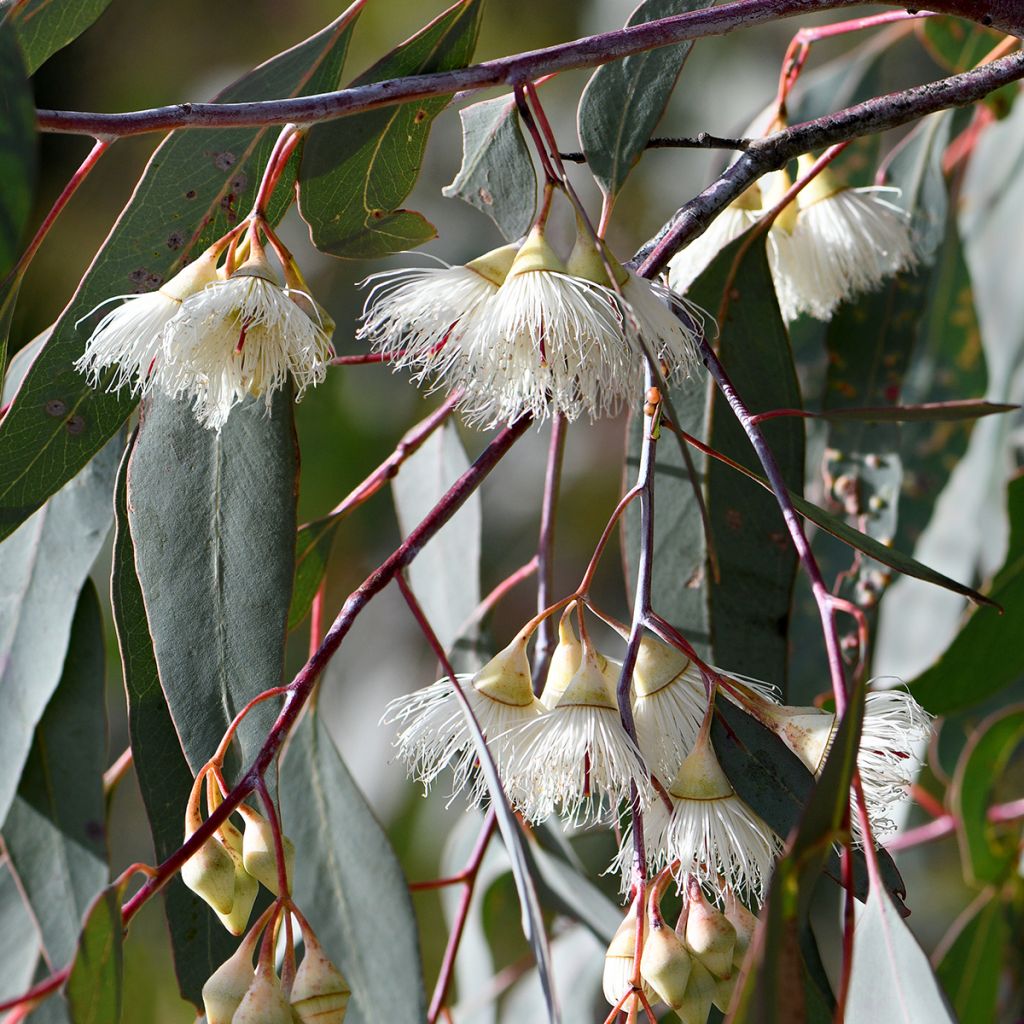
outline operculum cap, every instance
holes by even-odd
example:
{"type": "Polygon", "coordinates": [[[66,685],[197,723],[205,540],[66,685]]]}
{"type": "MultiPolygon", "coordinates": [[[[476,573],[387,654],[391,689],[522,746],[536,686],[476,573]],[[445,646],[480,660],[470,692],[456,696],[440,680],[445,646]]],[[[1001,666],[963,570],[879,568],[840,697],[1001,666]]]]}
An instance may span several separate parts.
{"type": "Polygon", "coordinates": [[[584,706],[616,709],[617,705],[614,694],[614,690],[617,680],[616,664],[598,653],[590,644],[585,644],[583,650],[580,665],[558,702],[556,707],[584,706]]]}
{"type": "Polygon", "coordinates": [[[681,1004],[674,1009],[682,1024],[707,1024],[708,1017],[717,992],[717,981],[700,960],[694,957],[691,963],[691,971],[685,994],[681,1004]]]}
{"type": "Polygon", "coordinates": [[[181,876],[185,885],[199,896],[219,914],[229,914],[233,907],[235,884],[235,867],[231,856],[215,835],[205,842],[182,867],[181,876]]]}
{"type": "Polygon", "coordinates": [[[732,925],[736,933],[736,942],[733,957],[733,965],[738,969],[741,965],[751,941],[757,924],[757,917],[740,902],[733,891],[729,889],[726,894],[725,907],[725,916],[732,925]]]}
{"type": "Polygon", "coordinates": [[[733,795],[734,791],[728,778],[722,769],[707,737],[702,733],[698,738],[693,749],[683,762],[670,788],[671,795],[679,799],[702,800],[712,800],[723,799],[733,795]]]}
{"type": "MultiPolygon", "coordinates": [[[[606,999],[613,1007],[631,990],[636,946],[637,912],[636,901],[634,901],[615,933],[606,953],[603,977],[603,991],[606,999]]],[[[641,972],[641,986],[645,995],[651,1003],[659,997],[644,979],[641,972]]]]}
{"type": "Polygon", "coordinates": [[[473,677],[472,686],[480,693],[495,701],[514,707],[526,707],[534,703],[530,666],[526,648],[526,640],[520,636],[500,652],[473,677]]]}
{"type": "Polygon", "coordinates": [[[223,925],[234,935],[241,935],[245,930],[259,890],[258,882],[245,868],[243,856],[243,835],[227,820],[218,831],[218,836],[232,861],[234,869],[233,903],[228,913],[217,911],[217,915],[223,925]]]}
{"type": "MultiPolygon", "coordinates": [[[[768,175],[768,185],[764,192],[764,205],[766,209],[770,208],[780,201],[793,183],[786,170],[781,170],[768,175]]],[[[795,203],[791,202],[784,207],[772,224],[772,228],[784,231],[788,234],[792,234],[797,222],[797,207],[795,203]]]]}
{"type": "Polygon", "coordinates": [[[217,280],[217,266],[219,251],[209,249],[159,288],[161,293],[179,302],[200,291],[209,284],[217,280]]]}
{"type": "MultiPolygon", "coordinates": [[[[273,830],[268,820],[248,805],[242,804],[237,808],[246,823],[242,845],[242,857],[246,871],[275,895],[279,897],[279,878],[273,830]]],[[[292,880],[295,851],[294,846],[287,836],[282,837],[287,882],[290,890],[292,880]]]]}
{"type": "Polygon", "coordinates": [[[500,287],[509,273],[520,247],[518,243],[511,243],[488,252],[465,264],[466,268],[471,270],[478,274],[493,285],[500,287]]]}
{"type": "Polygon", "coordinates": [[[731,977],[733,972],[733,960],[736,943],[736,930],[723,914],[705,899],[698,883],[691,883],[689,890],[689,906],[685,932],[685,941],[688,948],[717,979],[731,977]]]}
{"type": "Polygon", "coordinates": [[[328,958],[319,943],[307,935],[305,954],[296,974],[291,993],[291,1004],[293,1012],[303,1024],[342,1024],[351,994],[351,990],[341,973],[328,958]]]}
{"type": "Polygon", "coordinates": [[[530,232],[515,257],[507,275],[508,280],[522,273],[540,271],[565,273],[566,268],[564,263],[547,241],[541,227],[535,226],[530,232]]]}
{"type": "Polygon", "coordinates": [[[293,1024],[292,1011],[279,979],[270,964],[260,963],[251,984],[244,996],[232,1019],[231,1024],[293,1024]]]}
{"type": "Polygon", "coordinates": [[[540,699],[545,706],[550,709],[556,705],[580,666],[582,658],[582,646],[569,620],[569,616],[565,615],[559,623],[559,639],[551,657],[543,691],[540,699]]]}
{"type": "MultiPolygon", "coordinates": [[[[843,190],[844,186],[829,168],[825,167],[801,190],[797,197],[798,206],[803,209],[832,196],[843,190]]],[[[798,173],[801,178],[809,173],[815,162],[814,156],[807,154],[802,154],[798,159],[798,173]]]]}
{"type": "Polygon", "coordinates": [[[834,736],[836,721],[835,715],[813,707],[796,707],[768,705],[759,709],[759,715],[799,758],[810,771],[816,774],[821,768],[834,736]]]}
{"type": "Polygon", "coordinates": [[[254,979],[254,971],[252,959],[256,939],[247,939],[241,943],[235,953],[208,978],[202,989],[202,995],[207,1024],[231,1024],[234,1015],[254,979]]]}

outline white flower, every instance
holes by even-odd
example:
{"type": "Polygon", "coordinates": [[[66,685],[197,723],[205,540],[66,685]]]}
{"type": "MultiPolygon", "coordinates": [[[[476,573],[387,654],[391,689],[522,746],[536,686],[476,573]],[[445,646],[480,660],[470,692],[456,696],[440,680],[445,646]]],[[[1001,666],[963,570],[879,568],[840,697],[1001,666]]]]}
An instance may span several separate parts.
{"type": "Polygon", "coordinates": [[[371,275],[361,284],[371,286],[364,307],[357,339],[369,341],[394,368],[412,367],[416,382],[441,377],[464,356],[460,339],[471,327],[480,308],[499,288],[513,262],[518,245],[506,245],[464,265],[399,269],[371,275]]]}
{"type": "Polygon", "coordinates": [[[509,772],[516,792],[522,794],[522,812],[530,820],[541,820],[557,808],[566,820],[576,824],[589,820],[601,820],[629,795],[631,783],[636,783],[643,801],[649,794],[648,772],[638,749],[623,728],[614,693],[620,664],[598,654],[589,643],[585,643],[579,668],[553,709],[522,726],[515,737],[516,748],[509,772]]]}
{"type": "Polygon", "coordinates": [[[513,247],[503,247],[462,268],[393,272],[367,279],[375,283],[365,306],[360,336],[370,340],[391,362],[416,368],[415,379],[463,392],[461,408],[468,421],[484,425],[511,422],[527,412],[539,420],[557,412],[572,420],[585,414],[592,418],[616,412],[625,400],[636,399],[642,390],[644,349],[664,360],[675,377],[685,374],[696,362],[691,332],[672,314],[670,293],[619,267],[621,295],[609,284],[601,256],[596,256],[599,273],[584,275],[563,264],[537,226],[511,259],[513,247]]]}
{"type": "MultiPolygon", "coordinates": [[[[877,836],[892,832],[896,827],[890,815],[894,806],[909,797],[909,789],[921,768],[921,752],[931,732],[931,718],[909,693],[901,690],[871,691],[865,697],[864,719],[857,760],[872,832],[877,836]]],[[[834,714],[812,707],[767,706],[761,716],[816,777],[820,774],[834,742],[837,722],[834,714]]],[[[855,808],[851,805],[851,823],[854,834],[859,840],[861,832],[855,808]]]]}
{"type": "MultiPolygon", "coordinates": [[[[381,721],[401,723],[402,729],[396,741],[398,752],[410,775],[428,788],[447,766],[453,769],[452,799],[468,786],[470,803],[479,804],[487,793],[486,781],[477,768],[477,753],[462,705],[456,698],[451,680],[446,678],[427,687],[391,701],[381,721]]],[[[468,700],[504,782],[517,727],[543,713],[543,707],[533,694],[525,638],[519,637],[474,675],[459,674],[456,678],[459,687],[468,700]]],[[[516,793],[509,791],[510,800],[516,793]]]]}
{"type": "Polygon", "coordinates": [[[283,387],[289,376],[295,381],[297,401],[308,386],[322,383],[333,351],[330,344],[330,320],[316,308],[308,295],[282,287],[275,281],[265,263],[256,264],[250,261],[225,280],[215,281],[186,300],[164,329],[163,356],[155,372],[160,386],[171,396],[191,398],[198,418],[205,426],[220,430],[233,408],[248,394],[263,396],[268,411],[275,391],[283,387]]]}
{"type": "Polygon", "coordinates": [[[75,363],[75,368],[88,376],[90,384],[97,386],[103,371],[110,367],[118,367],[107,387],[110,392],[129,385],[133,393],[148,392],[161,354],[164,328],[181,307],[183,300],[217,279],[217,253],[211,248],[154,292],[131,296],[117,296],[128,300],[104,316],[93,331],[83,354],[75,363]]]}
{"type": "MultiPolygon", "coordinates": [[[[827,322],[841,302],[878,287],[885,279],[916,264],[908,214],[885,198],[899,190],[885,187],[841,188],[825,169],[798,194],[796,222],[790,234],[781,226],[772,227],[769,254],[783,317],[791,321],[802,312],[827,322]]],[[[801,157],[801,172],[810,168],[811,157],[801,157]]]]}
{"type": "MultiPolygon", "coordinates": [[[[723,883],[751,899],[762,900],[766,884],[782,845],[778,836],[739,798],[717,760],[706,734],[702,733],[693,749],[681,766],[668,792],[671,812],[662,799],[654,800],[644,814],[645,842],[649,871],[653,873],[678,860],[680,866],[674,873],[680,881],[690,874],[714,891],[719,891],[723,883]]],[[[629,887],[632,858],[632,834],[627,831],[615,863],[622,873],[624,890],[629,887]]]]}
{"type": "Polygon", "coordinates": [[[761,214],[760,191],[756,183],[721,212],[701,235],[691,241],[670,260],[669,267],[669,282],[672,289],[680,294],[687,292],[691,285],[710,264],[718,253],[755,223],[761,214]]]}

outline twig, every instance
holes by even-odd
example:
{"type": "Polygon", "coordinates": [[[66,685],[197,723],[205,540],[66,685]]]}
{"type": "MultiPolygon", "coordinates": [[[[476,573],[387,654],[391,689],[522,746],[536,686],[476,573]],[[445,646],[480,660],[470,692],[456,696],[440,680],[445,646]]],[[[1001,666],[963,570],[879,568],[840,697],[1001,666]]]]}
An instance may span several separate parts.
{"type": "MultiPolygon", "coordinates": [[[[553,579],[553,564],[557,507],[559,495],[567,432],[567,421],[563,415],[555,414],[552,424],[544,487],[536,562],[537,568],[537,612],[543,612],[550,604],[553,579]]],[[[546,675],[554,640],[554,627],[550,617],[544,617],[537,630],[534,652],[534,690],[539,694],[546,675]]]]}
{"type": "MultiPolygon", "coordinates": [[[[749,148],[751,139],[729,139],[706,132],[699,132],[695,135],[684,137],[676,136],[672,137],[662,136],[647,140],[647,144],[643,149],[734,149],[743,150],[749,148]]],[[[576,150],[565,153],[558,153],[560,158],[570,164],[586,164],[587,155],[576,150]]]]}

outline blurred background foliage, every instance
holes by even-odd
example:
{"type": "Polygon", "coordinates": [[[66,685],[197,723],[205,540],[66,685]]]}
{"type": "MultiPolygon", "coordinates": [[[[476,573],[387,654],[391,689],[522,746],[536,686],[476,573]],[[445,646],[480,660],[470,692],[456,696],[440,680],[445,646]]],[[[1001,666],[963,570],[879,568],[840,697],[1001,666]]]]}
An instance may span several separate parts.
{"type": "MultiPolygon", "coordinates": [[[[95,25],[45,64],[33,78],[38,107],[114,111],[208,98],[243,72],[312,33],[341,12],[330,0],[251,0],[241,7],[188,0],[115,0],[95,25]]],[[[392,758],[389,732],[375,725],[389,698],[432,681],[437,669],[396,593],[388,591],[361,618],[324,677],[321,699],[337,744],[393,841],[410,880],[451,873],[475,827],[458,804],[446,810],[443,788],[424,800],[392,758]]],[[[1024,342],[1024,289],[1019,288],[1019,241],[1024,235],[1024,104],[1018,103],[1008,118],[989,128],[966,172],[953,173],[953,209],[964,237],[991,399],[1020,401],[1024,342]]],[[[337,370],[297,408],[302,458],[299,522],[322,516],[391,451],[404,430],[434,402],[379,365],[337,370]]],[[[1000,566],[1006,546],[1004,484],[1019,462],[1020,418],[985,419],[961,439],[965,458],[946,457],[952,476],[935,511],[902,546],[932,566],[966,582],[981,583],[1000,566]]],[[[43,245],[26,278],[13,324],[12,352],[43,330],[60,312],[137,180],[158,138],[146,136],[119,141],[86,182],[43,245]]],[[[784,23],[697,42],[658,134],[742,134],[774,94],[780,61],[796,23],[784,23]]],[[[801,117],[944,73],[911,33],[889,30],[817,44],[797,95],[801,117]]],[[[555,593],[574,585],[620,492],[623,421],[603,421],[570,429],[557,540],[555,593]]],[[[484,489],[484,592],[534,555],[547,433],[542,428],[522,442],[484,489]]],[[[964,600],[916,581],[898,580],[882,603],[873,673],[912,679],[944,650],[964,615],[964,600]]],[[[621,259],[630,254],[724,165],[721,153],[662,150],[648,153],[622,193],[609,238],[621,259]]],[[[476,60],[532,49],[623,24],[632,5],[613,0],[553,4],[548,0],[493,0],[486,8],[476,60]]],[[[425,250],[451,262],[462,262],[500,241],[491,221],[459,202],[440,196],[461,162],[459,125],[454,105],[436,121],[419,183],[409,203],[438,226],[440,237],[425,250]]],[[[127,1019],[165,1024],[189,1020],[191,1011],[177,997],[160,909],[154,902],[136,921],[127,948],[127,1019]]],[[[915,932],[930,951],[973,896],[962,881],[956,839],[951,837],[902,856],[915,932]]],[[[354,286],[365,274],[407,261],[403,258],[367,264],[335,260],[314,252],[293,209],[282,230],[318,298],[338,323],[335,344],[340,353],[359,351],[352,337],[363,296],[354,286]]],[[[385,494],[346,520],[334,547],[328,576],[327,615],[393,548],[400,536],[385,494]]],[[[444,7],[434,0],[371,0],[358,23],[346,68],[351,78],[444,7]]],[[[497,869],[480,891],[478,921],[491,940],[494,966],[477,962],[481,973],[507,967],[509,981],[525,968],[515,891],[507,875],[497,869]]],[[[112,799],[113,868],[153,856],[139,798],[130,774],[112,799]]],[[[42,135],[36,224],[86,152],[86,139],[42,135]]],[[[794,623],[791,672],[799,703],[828,688],[812,615],[794,623]]],[[[808,404],[817,405],[830,372],[823,325],[801,321],[792,335],[808,404]]],[[[589,72],[573,72],[545,86],[542,95],[563,149],[576,150],[575,107],[589,72]]],[[[416,896],[427,979],[435,977],[446,934],[441,897],[428,892],[416,896]]],[[[128,745],[119,672],[113,639],[109,644],[110,760],[128,745]]],[[[894,139],[882,138],[851,146],[842,163],[852,182],[865,183],[894,139]]],[[[488,626],[501,643],[532,613],[532,588],[527,584],[503,604],[488,626]]],[[[555,941],[556,961],[571,973],[600,953],[594,939],[573,931],[555,941]]],[[[595,600],[614,614],[626,614],[620,565],[610,556],[601,567],[595,600]]],[[[1006,691],[983,709],[963,714],[939,740],[947,767],[982,712],[1007,703],[1006,691]]],[[[610,838],[582,836],[576,850],[598,877],[610,854],[610,838]]],[[[809,431],[808,497],[822,500],[821,431],[809,431]]],[[[287,675],[306,658],[308,623],[293,633],[287,675]]],[[[576,183],[596,214],[599,194],[584,169],[575,170],[576,183]]],[[[849,565],[849,554],[822,549],[834,570],[849,565]]],[[[510,1004],[530,1017],[531,996],[514,992],[510,1004]]],[[[108,558],[94,572],[101,596],[107,593],[108,558]]],[[[463,432],[471,455],[483,445],[482,434],[463,432]]],[[[966,376],[950,383],[952,397],[976,394],[958,386],[966,376]]],[[[944,779],[927,777],[922,784],[938,792],[944,779]]],[[[597,878],[598,885],[611,894],[611,879],[597,878]]]]}

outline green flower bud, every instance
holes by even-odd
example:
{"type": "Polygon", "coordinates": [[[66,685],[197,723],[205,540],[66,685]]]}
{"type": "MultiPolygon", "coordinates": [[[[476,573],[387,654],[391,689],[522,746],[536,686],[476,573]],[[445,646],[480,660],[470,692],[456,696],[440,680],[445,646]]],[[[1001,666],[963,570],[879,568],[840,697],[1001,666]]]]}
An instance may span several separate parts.
{"type": "Polygon", "coordinates": [[[692,960],[690,977],[682,1003],[674,1009],[682,1024],[706,1024],[717,989],[716,979],[695,956],[692,960]]]}
{"type": "Polygon", "coordinates": [[[255,977],[252,958],[257,936],[251,936],[242,942],[236,952],[212,974],[202,988],[202,994],[207,1024],[231,1024],[234,1015],[255,977]]]}
{"type": "Polygon", "coordinates": [[[245,994],[232,1019],[230,1024],[293,1024],[292,1012],[279,979],[271,966],[261,963],[257,968],[251,984],[245,994]]]}
{"type": "MultiPolygon", "coordinates": [[[[235,869],[231,856],[215,835],[205,843],[186,861],[181,870],[181,877],[186,886],[198,895],[219,914],[230,914],[233,906],[235,885],[235,869]]],[[[187,831],[185,838],[189,838],[192,833],[187,831]]]]}
{"type": "Polygon", "coordinates": [[[699,885],[691,881],[689,888],[689,906],[685,934],[686,945],[690,950],[716,978],[731,977],[733,970],[733,957],[736,941],[736,930],[726,917],[705,899],[699,885]]]}
{"type": "Polygon", "coordinates": [[[291,1004],[294,1015],[304,1024],[342,1024],[351,994],[350,988],[341,973],[328,958],[321,947],[312,936],[307,936],[305,954],[296,974],[291,994],[291,1004]]]}
{"type": "MultiPolygon", "coordinates": [[[[245,822],[242,855],[245,869],[276,896],[280,896],[277,862],[273,831],[268,821],[256,811],[243,803],[237,808],[245,822]]],[[[286,874],[290,890],[292,881],[295,850],[290,840],[282,836],[286,867],[286,874]]]]}
{"type": "Polygon", "coordinates": [[[220,922],[234,935],[240,935],[245,931],[258,893],[259,885],[256,879],[246,870],[243,860],[243,837],[236,827],[228,821],[217,831],[233,863],[234,875],[233,904],[228,914],[217,912],[220,922]]]}
{"type": "Polygon", "coordinates": [[[650,928],[645,938],[641,960],[641,974],[663,1001],[673,1009],[684,1004],[691,968],[692,959],[684,944],[670,927],[663,923],[657,924],[649,920],[650,928]]]}

